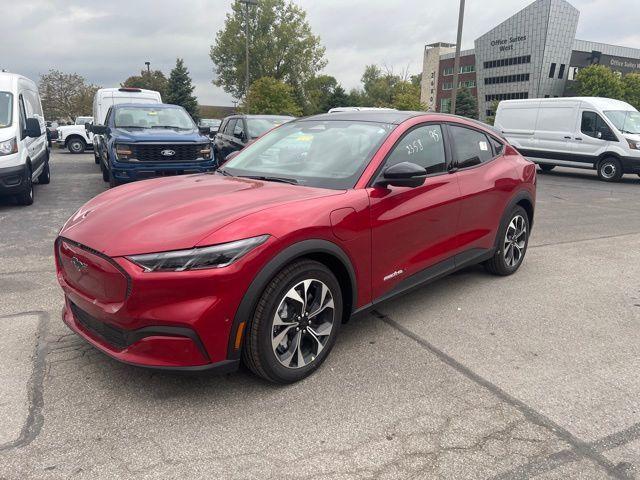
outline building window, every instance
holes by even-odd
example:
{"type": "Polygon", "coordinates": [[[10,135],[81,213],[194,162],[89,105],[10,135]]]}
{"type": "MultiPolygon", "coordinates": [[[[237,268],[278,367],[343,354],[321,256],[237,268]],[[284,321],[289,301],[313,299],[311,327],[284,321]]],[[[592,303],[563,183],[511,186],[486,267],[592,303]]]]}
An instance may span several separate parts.
{"type": "Polygon", "coordinates": [[[526,74],[516,74],[503,76],[493,77],[488,77],[484,79],[484,84],[487,85],[500,84],[507,83],[526,82],[530,80],[530,74],[528,73],[526,74]]]}
{"type": "Polygon", "coordinates": [[[475,66],[474,64],[472,65],[461,66],[459,72],[460,74],[469,73],[475,72],[475,66]]]}
{"type": "Polygon", "coordinates": [[[445,67],[443,73],[444,77],[445,76],[453,75],[453,67],[445,67]]]}
{"type": "Polygon", "coordinates": [[[487,69],[496,68],[506,66],[525,64],[531,63],[531,55],[524,56],[514,57],[489,61],[484,62],[484,68],[487,69]]]}
{"type": "Polygon", "coordinates": [[[556,63],[551,63],[550,69],[549,72],[549,78],[554,78],[555,74],[556,67],[556,63]]]}
{"type": "Polygon", "coordinates": [[[573,67],[569,67],[568,76],[567,74],[567,79],[573,81],[577,75],[579,71],[579,67],[577,67],[571,66],[573,67]]]}
{"type": "Polygon", "coordinates": [[[451,105],[451,99],[449,98],[442,98],[440,104],[440,112],[443,113],[450,113],[451,105]]]}
{"type": "Polygon", "coordinates": [[[453,82],[443,82],[443,85],[442,89],[445,90],[452,90],[453,88],[453,82]]]}
{"type": "Polygon", "coordinates": [[[485,95],[485,101],[488,102],[507,100],[518,99],[528,99],[529,97],[528,92],[514,92],[516,93],[493,94],[485,95]]]}
{"type": "Polygon", "coordinates": [[[563,79],[565,70],[565,64],[561,64],[559,69],[558,78],[559,79],[563,79]]]}

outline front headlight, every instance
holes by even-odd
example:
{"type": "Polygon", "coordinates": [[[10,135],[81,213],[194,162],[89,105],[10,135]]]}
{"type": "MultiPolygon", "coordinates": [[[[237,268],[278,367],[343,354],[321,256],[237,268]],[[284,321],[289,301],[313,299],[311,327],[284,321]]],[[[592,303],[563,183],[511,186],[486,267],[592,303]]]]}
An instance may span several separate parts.
{"type": "Polygon", "coordinates": [[[640,142],[635,141],[628,139],[627,140],[628,144],[630,149],[635,150],[640,150],[640,142]]]}
{"type": "Polygon", "coordinates": [[[6,141],[0,142],[0,156],[8,155],[13,154],[18,152],[18,150],[17,141],[15,137],[11,139],[6,141]]]}
{"type": "Polygon", "coordinates": [[[115,149],[116,159],[119,160],[128,160],[133,156],[133,152],[131,146],[129,145],[120,144],[116,144],[115,149]]]}
{"type": "Polygon", "coordinates": [[[174,271],[178,272],[190,270],[197,270],[226,267],[239,259],[258,246],[267,241],[269,234],[260,236],[212,246],[187,250],[128,256],[127,259],[144,268],[145,272],[164,271],[174,271]]]}

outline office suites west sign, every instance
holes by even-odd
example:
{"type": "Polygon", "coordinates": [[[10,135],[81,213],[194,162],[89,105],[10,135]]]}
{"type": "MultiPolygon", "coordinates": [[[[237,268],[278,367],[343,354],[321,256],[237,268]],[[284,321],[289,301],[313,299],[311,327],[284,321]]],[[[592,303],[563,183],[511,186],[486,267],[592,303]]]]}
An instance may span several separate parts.
{"type": "Polygon", "coordinates": [[[500,52],[505,51],[513,50],[515,44],[526,41],[527,37],[526,35],[518,36],[501,39],[491,40],[491,47],[498,47],[500,52]]]}

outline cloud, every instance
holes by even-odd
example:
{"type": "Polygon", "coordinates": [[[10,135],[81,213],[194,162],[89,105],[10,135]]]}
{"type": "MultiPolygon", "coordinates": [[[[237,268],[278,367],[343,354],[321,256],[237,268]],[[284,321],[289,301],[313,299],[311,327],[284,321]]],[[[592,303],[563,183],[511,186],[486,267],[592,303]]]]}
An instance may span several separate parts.
{"type": "MultiPolygon", "coordinates": [[[[0,11],[11,11],[11,22],[5,22],[0,30],[0,67],[36,79],[51,68],[82,74],[90,82],[104,86],[116,86],[130,75],[139,73],[146,61],[168,73],[178,57],[182,57],[190,71],[201,103],[231,105],[233,98],[211,83],[214,75],[209,50],[216,32],[223,26],[226,14],[230,9],[231,0],[112,0],[100,3],[65,0],[22,0],[15,6],[15,0],[0,0],[0,11]]],[[[295,0],[307,13],[310,24],[325,46],[329,63],[325,71],[334,76],[348,89],[358,85],[364,66],[371,63],[385,65],[397,72],[417,73],[421,70],[422,52],[425,44],[440,41],[455,42],[458,9],[456,1],[426,0],[406,0],[391,2],[387,0],[295,0]]],[[[640,48],[640,36],[637,32],[636,16],[628,14],[637,8],[637,0],[577,0],[570,2],[581,11],[578,38],[640,48]]],[[[491,2],[467,2],[463,48],[472,47],[474,39],[530,3],[530,0],[495,0],[491,2]]]]}

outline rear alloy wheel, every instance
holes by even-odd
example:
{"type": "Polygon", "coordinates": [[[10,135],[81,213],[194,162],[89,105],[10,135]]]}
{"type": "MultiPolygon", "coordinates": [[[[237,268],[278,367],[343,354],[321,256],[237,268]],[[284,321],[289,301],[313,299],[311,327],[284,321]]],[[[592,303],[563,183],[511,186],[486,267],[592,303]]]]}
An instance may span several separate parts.
{"type": "Polygon", "coordinates": [[[544,172],[548,172],[554,169],[555,167],[555,165],[545,164],[539,164],[540,169],[544,172]]]}
{"type": "Polygon", "coordinates": [[[243,361],[256,374],[274,383],[291,383],[302,379],[311,374],[326,358],[335,342],[342,318],[342,294],[338,281],[329,269],[319,262],[308,260],[302,260],[287,267],[270,282],[258,302],[253,319],[246,336],[243,352],[243,361]]]}
{"type": "Polygon", "coordinates": [[[32,205],[34,201],[34,188],[32,178],[32,172],[30,167],[27,167],[25,174],[25,188],[20,194],[16,195],[17,202],[21,205],[26,206],[32,205]]]}
{"type": "Polygon", "coordinates": [[[67,142],[67,147],[69,151],[73,154],[80,154],[84,152],[86,148],[86,143],[82,140],[78,138],[73,138],[67,142]]]}
{"type": "Polygon", "coordinates": [[[498,249],[492,258],[485,263],[485,268],[492,274],[504,276],[509,275],[517,271],[522,263],[527,250],[529,235],[529,222],[527,213],[522,207],[516,206],[508,217],[506,222],[502,225],[498,235],[498,249]]]}
{"type": "Polygon", "coordinates": [[[598,165],[598,177],[602,180],[608,182],[616,182],[620,181],[623,175],[623,172],[621,164],[616,158],[610,157],[602,160],[598,165]]]}

